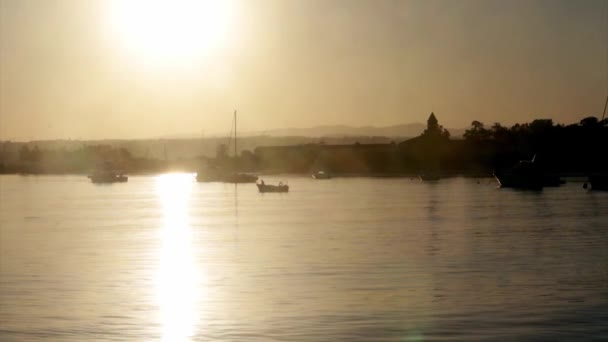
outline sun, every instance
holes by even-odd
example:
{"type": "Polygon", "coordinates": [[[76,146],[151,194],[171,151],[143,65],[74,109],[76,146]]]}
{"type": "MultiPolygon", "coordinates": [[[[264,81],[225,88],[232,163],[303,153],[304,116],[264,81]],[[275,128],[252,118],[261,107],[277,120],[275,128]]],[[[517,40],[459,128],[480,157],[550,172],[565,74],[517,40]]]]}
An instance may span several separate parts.
{"type": "Polygon", "coordinates": [[[112,34],[122,46],[141,62],[167,65],[185,63],[195,61],[223,47],[229,38],[229,34],[235,23],[234,16],[234,2],[230,0],[113,0],[108,2],[108,24],[112,34]]]}

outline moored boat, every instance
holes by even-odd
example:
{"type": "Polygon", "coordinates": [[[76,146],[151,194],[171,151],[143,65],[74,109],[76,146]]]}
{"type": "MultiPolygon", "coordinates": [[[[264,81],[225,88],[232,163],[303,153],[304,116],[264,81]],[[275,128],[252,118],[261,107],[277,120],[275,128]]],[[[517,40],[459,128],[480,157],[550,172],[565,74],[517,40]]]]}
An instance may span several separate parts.
{"type": "Polygon", "coordinates": [[[312,178],[320,180],[323,179],[330,179],[331,177],[332,176],[328,173],[324,171],[320,170],[312,174],[312,178]]]}
{"type": "Polygon", "coordinates": [[[543,186],[546,187],[558,187],[566,183],[566,181],[562,179],[557,175],[546,174],[544,175],[543,176],[543,186]]]}
{"type": "Polygon", "coordinates": [[[259,177],[253,174],[241,173],[231,173],[223,172],[219,170],[211,169],[207,169],[205,170],[201,170],[197,172],[196,179],[199,182],[213,182],[236,183],[255,183],[259,177]]]}
{"type": "Polygon", "coordinates": [[[275,192],[285,193],[289,191],[289,185],[281,183],[280,181],[278,185],[275,185],[265,184],[263,180],[261,183],[256,183],[257,186],[260,193],[275,192]]]}
{"type": "Polygon", "coordinates": [[[252,174],[242,173],[233,173],[228,175],[221,181],[223,181],[229,183],[254,183],[258,180],[258,176],[252,174]]]}
{"type": "MultiPolygon", "coordinates": [[[[608,191],[608,173],[591,173],[588,178],[591,188],[591,190],[595,190],[608,191]]],[[[607,95],[602,117],[601,122],[604,122],[607,106],[608,108],[608,97],[607,95]]],[[[587,184],[585,184],[583,188],[587,188],[587,184]]]]}
{"type": "Polygon", "coordinates": [[[97,168],[90,173],[87,177],[94,183],[108,183],[127,182],[128,178],[123,171],[116,170],[115,166],[110,162],[104,162],[99,164],[98,164],[97,168]]]}
{"type": "Polygon", "coordinates": [[[421,174],[418,176],[420,180],[425,181],[436,181],[440,180],[441,176],[437,173],[423,173],[425,174],[421,174]]]}
{"type": "Polygon", "coordinates": [[[233,141],[234,143],[234,164],[232,167],[214,168],[207,168],[199,170],[196,177],[197,182],[213,182],[236,183],[254,183],[258,180],[258,176],[252,174],[235,172],[237,168],[238,155],[237,152],[237,112],[234,111],[233,121],[234,137],[233,141]]]}
{"type": "Polygon", "coordinates": [[[608,174],[593,174],[589,176],[589,181],[591,189],[591,190],[595,190],[608,191],[608,174]]]}
{"type": "Polygon", "coordinates": [[[127,182],[129,177],[121,173],[117,173],[110,171],[96,171],[87,176],[94,183],[106,183],[127,182]]]}
{"type": "Polygon", "coordinates": [[[508,171],[495,171],[494,176],[498,182],[501,188],[515,188],[524,189],[539,190],[543,188],[545,181],[541,170],[535,162],[535,157],[530,161],[526,160],[522,160],[508,171]]]}
{"type": "Polygon", "coordinates": [[[196,178],[197,182],[220,182],[223,180],[222,179],[221,175],[216,172],[211,171],[207,170],[199,170],[196,175],[196,178]]]}

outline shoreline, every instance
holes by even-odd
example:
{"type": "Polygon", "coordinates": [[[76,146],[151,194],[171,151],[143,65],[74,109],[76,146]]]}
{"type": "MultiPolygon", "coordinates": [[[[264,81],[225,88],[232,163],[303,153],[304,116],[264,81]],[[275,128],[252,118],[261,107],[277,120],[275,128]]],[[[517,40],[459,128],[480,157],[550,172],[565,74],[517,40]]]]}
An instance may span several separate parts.
{"type": "MultiPolygon", "coordinates": [[[[414,178],[418,179],[421,173],[369,173],[353,172],[351,173],[331,173],[331,178],[414,178]]],[[[77,172],[41,172],[35,173],[13,172],[0,172],[0,176],[6,175],[10,175],[26,177],[35,176],[79,176],[86,177],[89,173],[77,172]]],[[[457,177],[468,178],[494,178],[493,173],[475,172],[468,173],[466,172],[451,172],[449,173],[441,173],[439,178],[453,178],[457,177]]],[[[189,173],[196,174],[197,172],[192,170],[176,169],[168,169],[170,170],[158,171],[124,173],[128,176],[156,176],[169,173],[189,173]]],[[[257,172],[241,172],[243,173],[252,174],[260,176],[277,176],[282,175],[286,176],[311,177],[311,173],[288,172],[272,171],[261,171],[257,172]]],[[[567,173],[551,173],[561,178],[587,178],[588,174],[581,172],[571,172],[567,173]]]]}

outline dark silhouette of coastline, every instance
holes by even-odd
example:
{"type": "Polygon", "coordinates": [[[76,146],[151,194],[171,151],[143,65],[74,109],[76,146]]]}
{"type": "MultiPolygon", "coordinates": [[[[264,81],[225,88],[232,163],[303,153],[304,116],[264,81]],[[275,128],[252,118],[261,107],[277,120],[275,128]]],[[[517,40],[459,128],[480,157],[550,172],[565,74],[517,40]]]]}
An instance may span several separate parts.
{"type": "Polygon", "coordinates": [[[215,157],[200,155],[196,157],[167,159],[166,147],[164,155],[148,157],[135,156],[128,148],[112,146],[108,144],[84,145],[75,149],[45,149],[21,143],[3,142],[0,148],[0,173],[45,174],[85,174],[101,162],[110,162],[129,174],[156,173],[174,170],[196,172],[202,166],[221,168],[230,165],[240,172],[311,174],[321,169],[335,176],[427,176],[432,178],[455,175],[476,176],[491,176],[494,171],[507,169],[522,160],[529,160],[536,155],[536,161],[545,173],[566,176],[582,176],[608,173],[608,160],[605,146],[608,146],[608,120],[600,120],[591,116],[571,125],[554,124],[549,118],[506,127],[496,123],[489,127],[478,121],[474,120],[462,139],[452,139],[448,131],[442,127],[432,112],[427,122],[427,128],[420,136],[399,142],[382,137],[359,139],[365,143],[335,144],[321,142],[272,146],[259,146],[250,151],[250,144],[241,149],[237,157],[227,156],[228,145],[217,145],[215,157]]]}
{"type": "MultiPolygon", "coordinates": [[[[555,125],[552,120],[535,120],[530,123],[518,124],[508,128],[497,123],[488,129],[480,122],[474,121],[462,139],[451,139],[449,132],[439,125],[434,114],[430,116],[427,128],[422,135],[399,143],[338,145],[311,144],[295,146],[271,147],[259,147],[255,149],[254,161],[258,170],[278,172],[306,173],[313,169],[323,169],[335,175],[362,175],[385,176],[412,175],[440,175],[491,176],[493,171],[511,168],[521,160],[530,159],[536,154],[536,161],[545,173],[569,176],[608,172],[608,163],[603,146],[608,146],[608,120],[601,121],[594,117],[588,117],[575,124],[567,125],[555,125]]],[[[244,165],[251,166],[251,160],[244,165]]]]}

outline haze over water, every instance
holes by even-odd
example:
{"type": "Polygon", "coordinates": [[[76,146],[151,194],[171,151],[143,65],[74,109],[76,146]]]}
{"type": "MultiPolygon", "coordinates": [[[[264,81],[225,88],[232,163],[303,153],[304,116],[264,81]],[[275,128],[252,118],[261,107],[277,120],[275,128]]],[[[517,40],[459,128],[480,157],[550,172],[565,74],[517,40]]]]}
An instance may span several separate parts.
{"type": "MultiPolygon", "coordinates": [[[[608,336],[608,193],[583,191],[579,182],[532,192],[496,188],[495,180],[454,178],[428,184],[407,178],[385,179],[351,178],[317,181],[289,176],[289,194],[259,194],[254,185],[196,183],[192,174],[167,174],[158,176],[132,176],[127,183],[99,186],[80,176],[0,176],[0,339],[4,341],[43,340],[72,341],[95,340],[344,341],[599,340],[608,336]]],[[[277,182],[281,177],[264,177],[267,182],[277,182]]]]}

